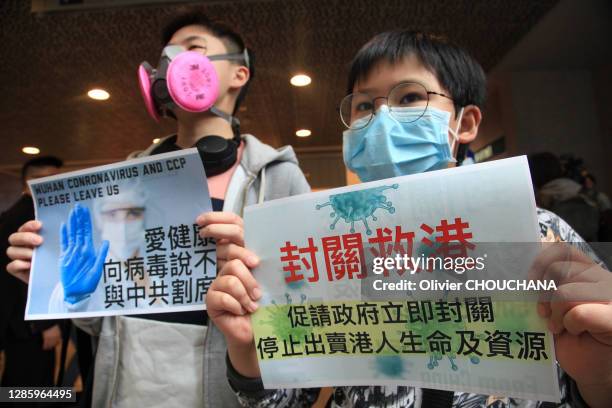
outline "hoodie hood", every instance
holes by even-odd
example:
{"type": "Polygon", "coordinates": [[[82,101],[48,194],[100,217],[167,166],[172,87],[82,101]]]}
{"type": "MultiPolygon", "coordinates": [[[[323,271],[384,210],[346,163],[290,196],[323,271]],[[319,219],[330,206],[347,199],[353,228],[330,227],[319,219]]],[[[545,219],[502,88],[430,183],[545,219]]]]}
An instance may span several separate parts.
{"type": "MultiPolygon", "coordinates": [[[[242,138],[245,143],[245,149],[242,156],[240,167],[245,171],[246,179],[242,185],[242,193],[240,198],[236,202],[236,207],[233,209],[242,217],[245,205],[249,202],[248,195],[249,190],[255,183],[258,192],[256,202],[261,204],[264,200],[265,192],[267,188],[266,179],[266,166],[273,163],[287,162],[293,164],[297,167],[298,161],[293,149],[291,146],[286,146],[276,149],[259,141],[256,137],[246,134],[242,138]]],[[[233,182],[240,178],[234,174],[233,182]]],[[[230,183],[230,189],[232,184],[230,183]]]]}
{"type": "Polygon", "coordinates": [[[247,134],[242,136],[245,143],[245,151],[241,165],[243,166],[247,173],[253,175],[259,173],[262,168],[271,163],[276,162],[290,162],[297,165],[298,161],[292,146],[284,146],[278,149],[276,149],[259,141],[256,137],[247,134]]]}

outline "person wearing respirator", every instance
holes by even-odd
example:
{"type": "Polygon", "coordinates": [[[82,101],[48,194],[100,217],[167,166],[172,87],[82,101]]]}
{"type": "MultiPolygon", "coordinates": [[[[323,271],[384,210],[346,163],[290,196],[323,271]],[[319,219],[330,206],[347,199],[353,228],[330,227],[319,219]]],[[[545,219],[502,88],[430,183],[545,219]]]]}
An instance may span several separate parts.
{"type": "MultiPolygon", "coordinates": [[[[194,147],[198,149],[205,169],[214,212],[199,215],[195,221],[201,228],[200,236],[222,240],[235,230],[233,222],[247,205],[311,191],[298,165],[296,155],[290,147],[275,149],[261,142],[254,136],[240,133],[239,123],[235,115],[254,73],[253,56],[237,33],[228,26],[210,20],[200,13],[194,12],[176,17],[162,30],[163,48],[157,68],[145,62],[138,67],[138,78],[147,111],[156,121],[165,116],[176,119],[178,131],[130,157],[141,157],[194,147]]],[[[99,338],[95,368],[92,403],[94,407],[172,406],[191,407],[239,407],[238,401],[225,378],[225,339],[214,325],[208,325],[208,313],[201,311],[75,319],[75,324],[99,338]]],[[[40,222],[32,221],[23,225],[19,232],[12,235],[12,261],[6,269],[26,282],[29,278],[30,249],[41,244],[40,222]]],[[[113,227],[104,232],[110,243],[108,250],[113,250],[111,237],[134,233],[127,225],[113,227]]],[[[97,274],[93,273],[85,288],[76,287],[73,299],[78,301],[93,285],[97,274]]],[[[223,265],[229,256],[227,252],[217,251],[217,265],[223,265]]],[[[103,256],[103,242],[92,257],[99,261],[103,256]]],[[[79,216],[84,217],[83,210],[78,210],[79,216]]]]}

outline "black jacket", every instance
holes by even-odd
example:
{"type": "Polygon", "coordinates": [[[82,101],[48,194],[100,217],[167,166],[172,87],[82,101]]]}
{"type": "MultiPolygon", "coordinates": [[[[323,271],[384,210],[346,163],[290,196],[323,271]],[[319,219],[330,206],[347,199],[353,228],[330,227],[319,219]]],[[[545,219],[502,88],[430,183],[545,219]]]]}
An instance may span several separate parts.
{"type": "Polygon", "coordinates": [[[27,339],[59,323],[57,320],[29,321],[24,320],[28,286],[20,280],[12,276],[6,271],[6,267],[10,260],[5,252],[9,246],[8,237],[27,221],[34,219],[34,208],[31,196],[24,194],[15,204],[0,215],[0,349],[3,349],[6,341],[15,341],[27,339]]]}

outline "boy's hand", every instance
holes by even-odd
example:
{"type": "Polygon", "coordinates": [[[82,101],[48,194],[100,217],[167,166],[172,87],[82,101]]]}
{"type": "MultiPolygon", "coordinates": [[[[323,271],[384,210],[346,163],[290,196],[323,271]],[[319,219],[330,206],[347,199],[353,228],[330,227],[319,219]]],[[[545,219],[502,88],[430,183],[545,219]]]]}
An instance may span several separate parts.
{"type": "Polygon", "coordinates": [[[257,282],[251,273],[250,268],[256,267],[259,263],[258,257],[252,252],[244,248],[244,234],[242,218],[233,213],[225,212],[211,212],[200,215],[195,222],[201,227],[200,236],[204,238],[215,238],[217,246],[218,275],[211,285],[206,296],[207,310],[209,317],[224,335],[227,341],[229,357],[236,371],[247,377],[259,377],[260,375],[254,343],[250,314],[259,308],[256,302],[261,296],[261,291],[257,282]]]}
{"type": "Polygon", "coordinates": [[[38,233],[42,227],[41,221],[32,220],[25,223],[14,233],[9,236],[9,246],[7,250],[8,257],[12,260],[7,266],[7,271],[27,284],[29,283],[31,263],[34,248],[40,246],[43,242],[43,238],[38,233]]]}
{"type": "Polygon", "coordinates": [[[548,319],[549,328],[555,335],[556,356],[560,365],[576,382],[584,400],[592,407],[608,407],[612,399],[612,273],[593,262],[589,257],[568,244],[556,243],[545,247],[536,259],[529,276],[536,279],[555,280],[557,289],[553,294],[538,305],[539,314],[548,319]]]}
{"type": "Polygon", "coordinates": [[[253,341],[253,333],[249,314],[255,312],[259,306],[255,303],[261,296],[261,292],[257,283],[250,271],[241,260],[236,259],[226,263],[217,277],[212,283],[206,296],[207,311],[209,316],[226,337],[227,342],[242,347],[251,345],[253,341]]]}
{"type": "Polygon", "coordinates": [[[201,227],[199,235],[203,238],[214,238],[217,244],[217,254],[218,270],[220,271],[227,262],[234,259],[240,259],[247,267],[254,268],[259,262],[257,256],[252,252],[244,248],[244,238],[243,221],[241,217],[231,212],[211,212],[201,214],[195,221],[201,227]]]}
{"type": "Polygon", "coordinates": [[[260,377],[260,373],[253,338],[253,333],[250,314],[257,310],[258,306],[255,302],[261,297],[261,292],[255,279],[241,260],[235,259],[226,262],[207,292],[206,299],[207,310],[209,317],[224,335],[226,339],[229,358],[235,370],[244,376],[253,378],[260,377]]]}

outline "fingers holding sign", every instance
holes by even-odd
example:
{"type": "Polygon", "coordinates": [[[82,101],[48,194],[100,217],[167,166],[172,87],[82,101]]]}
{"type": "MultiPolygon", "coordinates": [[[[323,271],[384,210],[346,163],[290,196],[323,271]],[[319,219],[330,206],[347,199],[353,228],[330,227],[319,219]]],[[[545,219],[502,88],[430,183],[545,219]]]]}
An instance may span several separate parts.
{"type": "Polygon", "coordinates": [[[529,279],[555,281],[556,290],[551,291],[541,298],[538,307],[539,314],[548,320],[548,328],[555,334],[556,356],[561,366],[576,382],[583,398],[593,406],[598,406],[610,396],[606,391],[612,389],[612,304],[612,273],[603,267],[573,245],[568,243],[544,244],[529,272],[529,279]]]}
{"type": "Polygon", "coordinates": [[[33,249],[39,246],[43,243],[43,238],[39,233],[43,224],[39,221],[33,220],[25,223],[14,233],[9,236],[9,248],[7,248],[7,255],[12,260],[7,266],[7,271],[25,283],[29,283],[29,279],[33,249]]]}
{"type": "Polygon", "coordinates": [[[254,341],[249,313],[254,313],[258,308],[256,301],[261,298],[261,291],[256,281],[247,267],[239,260],[232,260],[225,265],[211,285],[206,297],[207,310],[210,317],[229,340],[245,345],[254,341]]]}
{"type": "Polygon", "coordinates": [[[226,240],[240,246],[244,246],[244,227],[242,218],[234,213],[228,212],[209,212],[200,215],[196,220],[196,223],[201,227],[200,234],[203,237],[211,237],[218,241],[222,240],[226,240]]]}
{"type": "Polygon", "coordinates": [[[259,263],[258,257],[251,251],[244,247],[244,225],[241,217],[231,212],[209,212],[201,215],[196,219],[196,223],[200,226],[200,236],[203,238],[214,238],[217,244],[217,254],[218,270],[221,270],[227,262],[236,259],[240,259],[244,264],[250,268],[255,268],[259,263]]]}
{"type": "Polygon", "coordinates": [[[245,345],[253,342],[253,337],[249,314],[255,312],[258,308],[257,301],[261,298],[262,293],[258,283],[252,274],[250,269],[259,265],[259,259],[255,254],[244,247],[244,226],[242,218],[231,212],[209,212],[199,216],[196,221],[200,228],[200,237],[205,238],[213,238],[216,242],[218,276],[211,285],[206,297],[207,310],[210,317],[230,341],[245,345]]]}
{"type": "Polygon", "coordinates": [[[577,305],[585,303],[607,303],[612,301],[612,274],[594,261],[587,255],[569,243],[556,242],[558,243],[544,243],[542,249],[534,261],[528,275],[532,280],[554,281],[557,289],[544,294],[540,299],[538,311],[541,316],[549,319],[549,327],[553,333],[559,333],[564,330],[563,319],[566,313],[577,305]]]}

